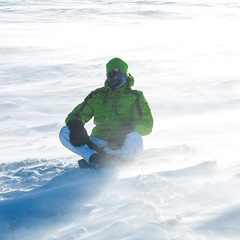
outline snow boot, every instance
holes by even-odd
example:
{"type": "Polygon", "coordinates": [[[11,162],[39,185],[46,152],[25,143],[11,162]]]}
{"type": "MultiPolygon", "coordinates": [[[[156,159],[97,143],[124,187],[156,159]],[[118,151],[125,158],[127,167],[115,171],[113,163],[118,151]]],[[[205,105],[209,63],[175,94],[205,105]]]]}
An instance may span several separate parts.
{"type": "Polygon", "coordinates": [[[85,161],[84,159],[82,159],[78,160],[78,162],[79,168],[84,169],[94,168],[94,166],[92,166],[85,161]]]}

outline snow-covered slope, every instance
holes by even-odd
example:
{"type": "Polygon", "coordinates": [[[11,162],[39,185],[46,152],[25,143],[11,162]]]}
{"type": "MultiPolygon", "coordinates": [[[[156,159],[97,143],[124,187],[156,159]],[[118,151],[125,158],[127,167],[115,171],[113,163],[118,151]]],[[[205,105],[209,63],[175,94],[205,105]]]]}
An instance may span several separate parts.
{"type": "MultiPolygon", "coordinates": [[[[239,10],[240,5],[237,0],[202,1],[198,3],[192,0],[170,1],[97,1],[91,0],[66,2],[58,0],[38,0],[26,1],[0,1],[0,112],[0,240],[50,240],[107,239],[128,240],[168,240],[213,240],[238,240],[240,236],[240,195],[239,191],[240,155],[239,140],[240,134],[240,101],[239,97],[240,85],[240,38],[236,26],[240,25],[239,10]],[[117,169],[81,170],[77,168],[77,156],[65,149],[58,140],[58,132],[63,125],[66,115],[92,90],[101,86],[105,80],[105,63],[116,55],[129,62],[131,74],[135,77],[135,88],[143,91],[152,108],[155,122],[153,133],[144,138],[145,148],[142,159],[117,169]]],[[[86,125],[90,134],[93,123],[86,125]]]]}
{"type": "MultiPolygon", "coordinates": [[[[175,170],[157,171],[146,174],[144,170],[151,166],[165,165],[165,169],[172,168],[173,162],[168,163],[164,160],[148,153],[141,161],[120,169],[79,170],[74,164],[68,164],[62,160],[28,160],[10,164],[1,164],[1,172],[5,172],[1,177],[2,187],[1,191],[3,199],[0,203],[1,221],[0,231],[5,234],[3,239],[97,239],[144,239],[148,238],[159,239],[239,239],[239,202],[240,194],[237,190],[240,186],[238,174],[231,176],[232,169],[222,171],[215,162],[208,161],[190,167],[180,168],[175,170]]],[[[185,146],[181,146],[181,150],[186,151],[185,146]]]]}

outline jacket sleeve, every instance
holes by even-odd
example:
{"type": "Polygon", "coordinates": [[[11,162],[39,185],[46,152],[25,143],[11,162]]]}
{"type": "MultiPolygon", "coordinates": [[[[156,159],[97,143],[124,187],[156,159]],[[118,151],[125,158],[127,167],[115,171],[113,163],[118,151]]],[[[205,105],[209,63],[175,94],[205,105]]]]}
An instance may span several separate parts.
{"type": "Polygon", "coordinates": [[[148,103],[143,94],[141,91],[137,91],[137,94],[136,105],[134,109],[133,116],[133,123],[135,127],[134,129],[135,131],[140,133],[143,136],[150,134],[152,132],[153,124],[153,119],[152,115],[151,110],[148,103]]]}
{"type": "Polygon", "coordinates": [[[74,120],[78,120],[82,122],[84,124],[88,122],[93,116],[93,109],[90,103],[92,99],[93,95],[93,93],[90,93],[84,100],[84,101],[76,106],[68,115],[65,121],[66,125],[68,125],[69,121],[74,120]]]}

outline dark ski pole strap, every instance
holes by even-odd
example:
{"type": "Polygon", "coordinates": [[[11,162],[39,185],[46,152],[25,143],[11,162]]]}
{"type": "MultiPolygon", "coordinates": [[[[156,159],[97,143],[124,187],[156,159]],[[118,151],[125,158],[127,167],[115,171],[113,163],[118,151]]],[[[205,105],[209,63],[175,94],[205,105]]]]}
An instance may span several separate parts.
{"type": "Polygon", "coordinates": [[[90,149],[91,148],[93,150],[97,151],[99,153],[104,153],[105,155],[105,153],[102,148],[99,147],[89,139],[86,143],[90,149]]]}

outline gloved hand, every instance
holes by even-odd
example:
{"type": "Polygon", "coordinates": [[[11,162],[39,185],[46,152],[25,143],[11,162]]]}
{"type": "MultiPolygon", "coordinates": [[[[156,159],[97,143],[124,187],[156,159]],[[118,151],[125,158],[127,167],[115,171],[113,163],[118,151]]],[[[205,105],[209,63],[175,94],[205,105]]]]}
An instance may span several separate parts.
{"type": "Polygon", "coordinates": [[[72,120],[67,124],[70,129],[70,141],[72,145],[78,147],[86,144],[86,143],[89,139],[88,133],[84,127],[84,125],[81,121],[77,120],[72,120]]]}
{"type": "Polygon", "coordinates": [[[115,129],[107,140],[108,146],[110,148],[113,150],[117,150],[121,149],[123,145],[126,138],[126,135],[130,133],[134,129],[134,125],[131,123],[126,123],[121,125],[115,129]]]}

